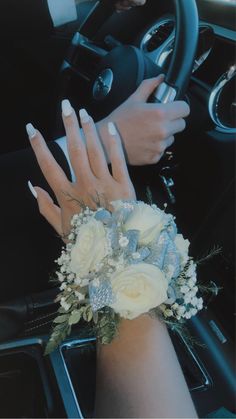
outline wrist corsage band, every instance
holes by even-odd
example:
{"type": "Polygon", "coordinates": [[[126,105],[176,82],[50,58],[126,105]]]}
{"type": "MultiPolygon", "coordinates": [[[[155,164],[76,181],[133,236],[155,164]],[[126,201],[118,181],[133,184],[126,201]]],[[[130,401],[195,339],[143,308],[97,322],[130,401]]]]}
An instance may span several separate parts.
{"type": "Polygon", "coordinates": [[[203,308],[203,301],[198,286],[196,272],[196,265],[189,255],[189,241],[184,239],[182,235],[177,233],[177,228],[173,216],[160,209],[155,205],[149,205],[142,202],[136,202],[114,201],[112,212],[102,208],[93,211],[85,207],[80,214],[73,216],[71,223],[71,231],[68,237],[69,242],[63,249],[60,257],[57,261],[59,268],[57,274],[61,291],[57,299],[60,303],[58,314],[54,321],[54,327],[46,349],[46,353],[52,352],[71,331],[71,327],[80,321],[91,322],[99,340],[103,344],[110,343],[114,337],[118,334],[119,322],[122,318],[131,320],[145,313],[157,316],[169,325],[182,324],[203,308]]]}

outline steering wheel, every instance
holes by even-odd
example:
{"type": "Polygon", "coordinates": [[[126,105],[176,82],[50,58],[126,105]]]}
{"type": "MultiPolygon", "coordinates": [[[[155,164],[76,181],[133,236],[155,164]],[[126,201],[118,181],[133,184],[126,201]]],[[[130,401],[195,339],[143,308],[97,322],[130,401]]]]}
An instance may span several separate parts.
{"type": "MultiPolygon", "coordinates": [[[[144,79],[158,75],[163,71],[148,58],[140,49],[130,45],[114,44],[110,51],[100,46],[95,41],[95,37],[106,20],[114,13],[116,0],[99,0],[94,7],[73,38],[62,67],[61,90],[60,99],[68,96],[68,88],[70,84],[77,85],[76,89],[71,89],[69,96],[73,100],[73,96],[80,96],[82,91],[84,100],[83,104],[97,120],[106,116],[133,93],[144,79]]],[[[154,93],[149,101],[166,103],[183,97],[187,88],[192,71],[197,47],[199,27],[198,14],[195,0],[174,0],[176,31],[174,49],[169,67],[164,81],[154,93]]]]}

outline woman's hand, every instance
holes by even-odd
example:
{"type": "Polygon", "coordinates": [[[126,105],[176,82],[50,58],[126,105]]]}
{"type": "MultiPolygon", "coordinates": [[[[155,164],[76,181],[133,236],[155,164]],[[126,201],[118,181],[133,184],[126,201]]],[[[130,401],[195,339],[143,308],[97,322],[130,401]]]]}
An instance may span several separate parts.
{"type": "Polygon", "coordinates": [[[107,150],[112,169],[112,176],[107,166],[106,159],[96,129],[95,125],[92,119],[85,110],[80,110],[80,119],[83,131],[85,142],[83,140],[76,115],[68,100],[62,102],[62,115],[67,137],[67,145],[71,163],[77,180],[73,183],[68,180],[65,174],[54,158],[40,132],[35,130],[31,124],[26,125],[31,145],[43,174],[56,197],[58,205],[55,204],[48,193],[40,187],[36,187],[32,189],[32,185],[28,184],[38,201],[40,212],[54,228],[64,239],[70,233],[70,224],[72,216],[81,211],[81,206],[86,205],[95,210],[98,202],[103,206],[108,207],[111,201],[121,199],[130,200],[135,199],[135,192],[129,176],[124,155],[121,144],[121,140],[113,123],[107,124],[107,135],[108,141],[107,150]]]}
{"type": "Polygon", "coordinates": [[[106,127],[109,120],[114,121],[121,136],[124,146],[129,164],[137,166],[155,164],[161,159],[167,148],[173,144],[175,135],[185,129],[186,125],[184,118],[189,115],[190,109],[187,103],[183,101],[177,101],[165,104],[147,103],[148,99],[153,92],[164,80],[164,75],[159,76],[151,79],[144,80],[136,91],[123,103],[108,116],[97,124],[105,149],[107,147],[106,142],[106,127]]]}

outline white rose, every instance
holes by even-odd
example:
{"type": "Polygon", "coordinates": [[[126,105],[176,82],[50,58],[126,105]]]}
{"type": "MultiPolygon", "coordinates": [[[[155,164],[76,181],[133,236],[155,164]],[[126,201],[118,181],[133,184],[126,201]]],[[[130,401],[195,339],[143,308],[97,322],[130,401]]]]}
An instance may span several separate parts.
{"type": "Polygon", "coordinates": [[[139,240],[139,244],[143,245],[147,245],[151,243],[158,238],[166,222],[166,215],[162,210],[152,208],[151,206],[141,202],[136,204],[133,211],[128,218],[124,226],[125,230],[139,230],[140,232],[139,240]]]}
{"type": "Polygon", "coordinates": [[[177,234],[175,238],[175,244],[180,254],[182,264],[186,264],[188,260],[188,255],[190,243],[189,240],[183,238],[182,234],[177,234]]]}
{"type": "Polygon", "coordinates": [[[71,271],[75,273],[79,277],[83,278],[90,272],[96,270],[96,266],[107,256],[108,252],[108,245],[106,237],[106,232],[104,227],[102,223],[92,218],[88,223],[81,226],[79,232],[76,242],[71,252],[71,256],[70,267],[71,271]]]}
{"type": "Polygon", "coordinates": [[[133,319],[144,313],[150,312],[149,310],[158,306],[167,300],[167,292],[168,284],[166,278],[159,268],[149,264],[141,263],[140,264],[132,265],[119,272],[114,273],[111,279],[111,283],[115,301],[111,306],[115,312],[119,313],[124,318],[133,319]]]}

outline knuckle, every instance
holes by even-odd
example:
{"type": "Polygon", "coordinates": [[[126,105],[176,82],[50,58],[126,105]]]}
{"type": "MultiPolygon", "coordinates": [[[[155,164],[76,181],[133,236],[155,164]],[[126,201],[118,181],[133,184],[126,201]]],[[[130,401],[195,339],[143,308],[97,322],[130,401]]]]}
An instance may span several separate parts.
{"type": "Polygon", "coordinates": [[[183,117],[187,117],[190,113],[190,107],[187,102],[183,101],[181,102],[183,113],[183,117]]]}
{"type": "Polygon", "coordinates": [[[187,117],[190,113],[190,107],[188,103],[186,102],[184,102],[185,106],[185,111],[187,117]]]}
{"type": "Polygon", "coordinates": [[[147,158],[147,163],[148,165],[152,165],[156,164],[160,159],[161,153],[158,149],[158,151],[150,153],[148,159],[147,158]]]}
{"type": "Polygon", "coordinates": [[[83,186],[86,190],[86,193],[91,194],[93,194],[95,189],[95,185],[94,178],[91,176],[87,176],[83,181],[83,186]]]}
{"type": "Polygon", "coordinates": [[[163,107],[158,107],[156,110],[156,117],[157,117],[159,121],[163,121],[165,118],[165,109],[164,111],[163,107]]]}
{"type": "Polygon", "coordinates": [[[159,128],[159,138],[161,139],[165,139],[168,135],[168,133],[166,127],[162,126],[159,128]]]}
{"type": "Polygon", "coordinates": [[[164,140],[158,139],[160,140],[156,140],[152,145],[152,146],[149,147],[149,151],[148,149],[150,155],[153,155],[161,152],[162,150],[162,141],[164,140]]]}
{"type": "Polygon", "coordinates": [[[93,159],[97,159],[98,155],[98,150],[95,144],[94,143],[90,143],[92,144],[87,145],[87,150],[89,154],[89,157],[93,159]]]}
{"type": "Polygon", "coordinates": [[[142,81],[140,85],[140,87],[144,88],[148,86],[150,82],[150,80],[146,79],[142,81]]]}
{"type": "Polygon", "coordinates": [[[43,216],[45,216],[45,207],[44,203],[39,200],[38,203],[39,213],[43,216]]]}
{"type": "Polygon", "coordinates": [[[51,161],[47,159],[43,159],[45,160],[42,160],[40,166],[43,172],[46,173],[51,173],[53,171],[53,167],[51,161]]]}
{"type": "Polygon", "coordinates": [[[150,165],[153,165],[158,163],[161,157],[161,154],[158,154],[154,156],[150,159],[150,165]]]}
{"type": "Polygon", "coordinates": [[[70,145],[70,152],[73,156],[73,159],[76,160],[80,158],[81,158],[82,153],[83,151],[82,147],[78,144],[72,142],[70,145]]]}
{"type": "Polygon", "coordinates": [[[85,201],[86,201],[88,197],[89,199],[96,196],[96,191],[94,185],[93,186],[92,182],[86,182],[84,185],[84,186],[86,190],[86,197],[85,201]]]}

